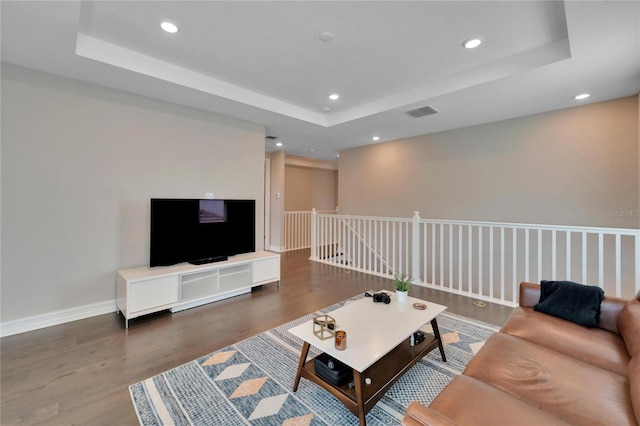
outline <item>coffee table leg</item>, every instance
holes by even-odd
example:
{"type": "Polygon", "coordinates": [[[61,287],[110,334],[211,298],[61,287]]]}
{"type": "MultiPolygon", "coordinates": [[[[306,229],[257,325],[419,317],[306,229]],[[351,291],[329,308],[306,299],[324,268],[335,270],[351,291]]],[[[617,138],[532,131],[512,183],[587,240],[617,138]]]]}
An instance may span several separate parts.
{"type": "Polygon", "coordinates": [[[446,356],[444,350],[444,348],[439,330],[436,319],[434,318],[431,322],[432,328],[434,332],[434,334],[438,342],[438,344],[441,355],[443,361],[446,362],[446,356]]]}
{"type": "Polygon", "coordinates": [[[354,369],[353,372],[355,387],[355,392],[357,408],[360,424],[362,426],[366,426],[366,414],[364,404],[363,381],[360,372],[354,369]]]}
{"type": "Polygon", "coordinates": [[[298,367],[296,376],[293,387],[293,391],[296,392],[300,381],[302,370],[306,361],[307,356],[310,348],[310,344],[306,342],[304,342],[300,357],[300,359],[298,367]]]}

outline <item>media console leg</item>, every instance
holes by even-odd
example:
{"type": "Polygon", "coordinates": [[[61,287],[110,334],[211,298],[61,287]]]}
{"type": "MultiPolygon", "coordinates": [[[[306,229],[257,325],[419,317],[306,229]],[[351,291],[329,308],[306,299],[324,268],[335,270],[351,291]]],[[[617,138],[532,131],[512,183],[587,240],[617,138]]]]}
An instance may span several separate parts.
{"type": "Polygon", "coordinates": [[[446,362],[446,357],[445,353],[444,348],[439,330],[436,319],[434,318],[431,322],[432,328],[434,332],[434,336],[436,337],[443,362],[446,362]]]}
{"type": "Polygon", "coordinates": [[[296,392],[300,381],[302,370],[306,361],[307,356],[310,348],[310,344],[306,342],[304,342],[300,357],[300,359],[298,367],[296,376],[293,387],[293,391],[296,392]]]}

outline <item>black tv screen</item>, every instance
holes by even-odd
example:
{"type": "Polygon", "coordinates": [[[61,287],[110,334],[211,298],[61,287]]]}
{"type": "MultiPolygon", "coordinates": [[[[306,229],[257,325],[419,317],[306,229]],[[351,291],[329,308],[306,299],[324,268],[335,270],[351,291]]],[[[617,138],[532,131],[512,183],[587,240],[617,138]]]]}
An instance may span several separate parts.
{"type": "Polygon", "coordinates": [[[255,251],[255,200],[167,199],[151,199],[150,260],[150,267],[172,265],[185,262],[204,263],[211,261],[222,260],[228,256],[255,251]]]}

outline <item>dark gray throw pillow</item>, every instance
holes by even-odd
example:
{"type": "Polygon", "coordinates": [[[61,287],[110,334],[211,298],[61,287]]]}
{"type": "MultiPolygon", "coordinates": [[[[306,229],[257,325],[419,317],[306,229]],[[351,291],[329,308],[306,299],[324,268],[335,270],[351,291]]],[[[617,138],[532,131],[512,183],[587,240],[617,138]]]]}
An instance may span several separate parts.
{"type": "Polygon", "coordinates": [[[568,281],[541,281],[541,291],[539,303],[533,306],[533,310],[551,315],[585,326],[593,327],[597,325],[600,311],[600,304],[604,297],[604,291],[599,287],[580,284],[568,281]]]}

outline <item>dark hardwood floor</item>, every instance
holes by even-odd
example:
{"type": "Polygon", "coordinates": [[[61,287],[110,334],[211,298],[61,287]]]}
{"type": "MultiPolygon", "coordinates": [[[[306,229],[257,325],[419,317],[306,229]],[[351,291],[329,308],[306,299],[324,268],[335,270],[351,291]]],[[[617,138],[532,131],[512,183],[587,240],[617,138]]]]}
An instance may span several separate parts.
{"type": "MultiPolygon", "coordinates": [[[[123,320],[113,313],[7,337],[1,339],[1,425],[52,425],[121,425],[138,424],[127,386],[269,329],[367,290],[392,289],[391,280],[308,261],[308,249],[282,254],[281,285],[269,284],[256,289],[251,293],[174,314],[164,312],[132,320],[129,329],[125,329],[123,320]]],[[[471,299],[461,296],[413,286],[410,292],[412,296],[446,305],[451,312],[498,325],[503,325],[512,308],[487,303],[485,308],[474,306],[471,299]]]]}

